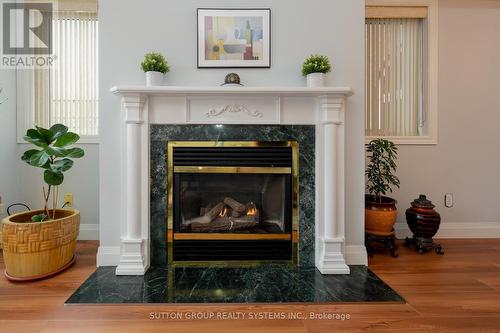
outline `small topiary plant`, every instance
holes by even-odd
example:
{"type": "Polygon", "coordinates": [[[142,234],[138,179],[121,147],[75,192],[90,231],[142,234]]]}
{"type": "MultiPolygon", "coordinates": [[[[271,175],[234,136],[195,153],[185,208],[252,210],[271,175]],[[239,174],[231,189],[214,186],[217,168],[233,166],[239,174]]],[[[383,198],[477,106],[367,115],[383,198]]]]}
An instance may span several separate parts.
{"type": "Polygon", "coordinates": [[[302,76],[306,76],[313,73],[326,73],[330,72],[332,68],[329,60],[327,56],[315,54],[308,57],[304,62],[302,68],[302,76]]]}
{"type": "Polygon", "coordinates": [[[42,222],[49,219],[54,219],[58,197],[57,186],[62,185],[64,178],[63,172],[68,171],[73,165],[73,158],[80,158],[84,156],[83,149],[74,147],[68,148],[77,142],[81,138],[78,134],[68,131],[68,128],[62,124],[56,124],[48,129],[36,126],[35,129],[29,129],[22,139],[42,149],[32,149],[25,151],[21,158],[23,161],[32,166],[44,169],[44,181],[48,186],[47,190],[43,185],[43,195],[45,204],[44,209],[44,213],[32,216],[32,222],[42,222]],[[52,204],[53,202],[52,215],[49,209],[49,199],[52,193],[52,204]]]}
{"type": "Polygon", "coordinates": [[[141,67],[144,72],[153,71],[160,72],[164,74],[168,72],[169,72],[170,69],[168,64],[165,58],[162,54],[153,52],[151,53],[147,53],[144,58],[144,59],[141,64],[141,67]]]}
{"type": "Polygon", "coordinates": [[[375,199],[378,203],[382,201],[382,195],[384,195],[388,192],[392,192],[392,187],[396,187],[399,188],[400,184],[399,178],[393,174],[397,168],[396,159],[397,161],[397,148],[395,144],[388,140],[379,138],[371,141],[366,145],[366,151],[368,160],[368,164],[366,168],[365,174],[367,178],[366,189],[375,199]]]}

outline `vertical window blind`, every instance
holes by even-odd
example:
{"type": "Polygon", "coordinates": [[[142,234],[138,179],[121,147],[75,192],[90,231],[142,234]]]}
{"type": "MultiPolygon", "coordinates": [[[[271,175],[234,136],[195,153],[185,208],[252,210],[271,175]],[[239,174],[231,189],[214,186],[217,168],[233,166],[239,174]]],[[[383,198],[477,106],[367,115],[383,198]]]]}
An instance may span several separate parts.
{"type": "Polygon", "coordinates": [[[98,27],[97,14],[90,12],[58,12],[55,16],[52,23],[52,33],[54,53],[57,57],[55,65],[48,70],[35,70],[35,120],[37,124],[48,126],[57,123],[64,123],[73,131],[83,136],[98,136],[98,27]]]}
{"type": "Polygon", "coordinates": [[[404,18],[400,19],[370,18],[366,20],[366,105],[365,132],[367,136],[420,136],[424,125],[423,98],[423,19],[404,18]]]}

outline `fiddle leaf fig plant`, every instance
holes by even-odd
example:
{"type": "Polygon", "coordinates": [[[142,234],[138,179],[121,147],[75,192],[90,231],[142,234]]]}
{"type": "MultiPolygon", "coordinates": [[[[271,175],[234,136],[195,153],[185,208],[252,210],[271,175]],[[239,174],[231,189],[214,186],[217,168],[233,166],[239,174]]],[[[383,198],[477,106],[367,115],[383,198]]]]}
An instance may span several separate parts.
{"type": "Polygon", "coordinates": [[[81,138],[78,134],[68,131],[68,128],[62,124],[56,124],[47,129],[37,126],[33,129],[29,129],[23,139],[28,142],[38,147],[38,149],[29,149],[22,155],[21,160],[32,166],[44,169],[43,176],[45,182],[48,186],[43,186],[44,205],[44,213],[36,215],[32,217],[32,222],[42,222],[48,219],[55,219],[55,213],[58,197],[58,186],[62,184],[64,180],[64,172],[68,171],[74,164],[72,159],[76,158],[80,158],[84,156],[84,150],[80,148],[70,146],[76,143],[81,138]],[[51,216],[49,209],[49,200],[52,194],[53,207],[51,216]]]}
{"type": "Polygon", "coordinates": [[[381,202],[382,200],[382,195],[384,195],[388,192],[393,192],[392,188],[395,187],[399,188],[400,184],[398,177],[394,175],[397,168],[397,148],[395,144],[388,140],[379,138],[371,141],[366,145],[366,150],[368,161],[369,159],[365,174],[367,178],[366,188],[369,193],[374,196],[376,201],[381,202]]]}

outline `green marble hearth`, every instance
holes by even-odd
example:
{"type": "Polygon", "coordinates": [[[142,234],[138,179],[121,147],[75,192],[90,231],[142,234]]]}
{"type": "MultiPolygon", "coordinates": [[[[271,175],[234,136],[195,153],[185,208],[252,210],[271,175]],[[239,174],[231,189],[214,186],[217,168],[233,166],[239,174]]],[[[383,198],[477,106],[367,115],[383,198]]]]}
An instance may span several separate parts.
{"type": "Polygon", "coordinates": [[[69,303],[284,303],[307,302],[315,303],[328,302],[405,302],[400,296],[365,266],[351,266],[351,275],[322,275],[314,265],[315,205],[315,126],[305,125],[150,125],[150,172],[151,176],[150,199],[150,223],[151,267],[144,276],[116,276],[114,267],[99,267],[66,302],[69,303]],[[298,266],[268,265],[242,268],[200,267],[167,267],[167,145],[168,141],[297,141],[299,145],[299,222],[298,266]]]}
{"type": "Polygon", "coordinates": [[[317,303],[340,302],[403,302],[405,300],[366,267],[362,266],[351,266],[351,275],[323,275],[315,268],[282,266],[264,266],[253,268],[177,268],[172,271],[162,268],[152,268],[143,276],[115,276],[115,267],[99,267],[66,302],[70,304],[101,303],[289,303],[306,302],[317,303]]]}
{"type": "Polygon", "coordinates": [[[299,125],[150,125],[150,173],[151,177],[150,198],[150,239],[151,267],[144,276],[116,276],[114,267],[99,267],[66,302],[69,303],[285,303],[308,302],[312,303],[345,302],[379,302],[384,301],[405,302],[400,296],[365,266],[350,266],[350,275],[322,275],[314,265],[315,240],[315,126],[299,125]],[[167,224],[167,145],[169,141],[191,141],[297,141],[299,145],[299,221],[298,266],[266,265],[242,268],[200,267],[167,267],[167,224]]]}

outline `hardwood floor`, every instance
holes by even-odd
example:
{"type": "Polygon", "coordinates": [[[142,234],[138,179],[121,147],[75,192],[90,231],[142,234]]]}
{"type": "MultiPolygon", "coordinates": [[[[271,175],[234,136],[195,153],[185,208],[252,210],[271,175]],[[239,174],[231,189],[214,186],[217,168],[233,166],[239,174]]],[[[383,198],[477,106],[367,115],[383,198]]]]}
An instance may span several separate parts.
{"type": "MultiPolygon", "coordinates": [[[[367,331],[400,332],[500,332],[500,240],[441,240],[446,255],[440,256],[431,253],[421,256],[401,246],[399,258],[394,259],[385,255],[377,255],[369,261],[371,269],[405,298],[408,304],[381,303],[375,304],[360,303],[321,305],[304,304],[298,305],[262,304],[218,305],[63,305],[72,292],[94,271],[97,242],[87,241],[78,243],[78,262],[67,271],[51,279],[29,283],[12,283],[0,276],[0,332],[157,332],[236,332],[240,333],[249,332],[363,332],[367,331]],[[250,313],[266,311],[275,314],[281,312],[288,314],[299,312],[307,317],[310,312],[349,314],[350,320],[248,320],[250,313]],[[186,315],[243,312],[247,320],[185,320],[186,315]],[[169,316],[182,316],[182,319],[168,319],[169,316]],[[163,312],[163,319],[149,319],[155,315],[161,317],[163,312]]],[[[3,272],[3,260],[0,254],[0,267],[3,272]]]]}

